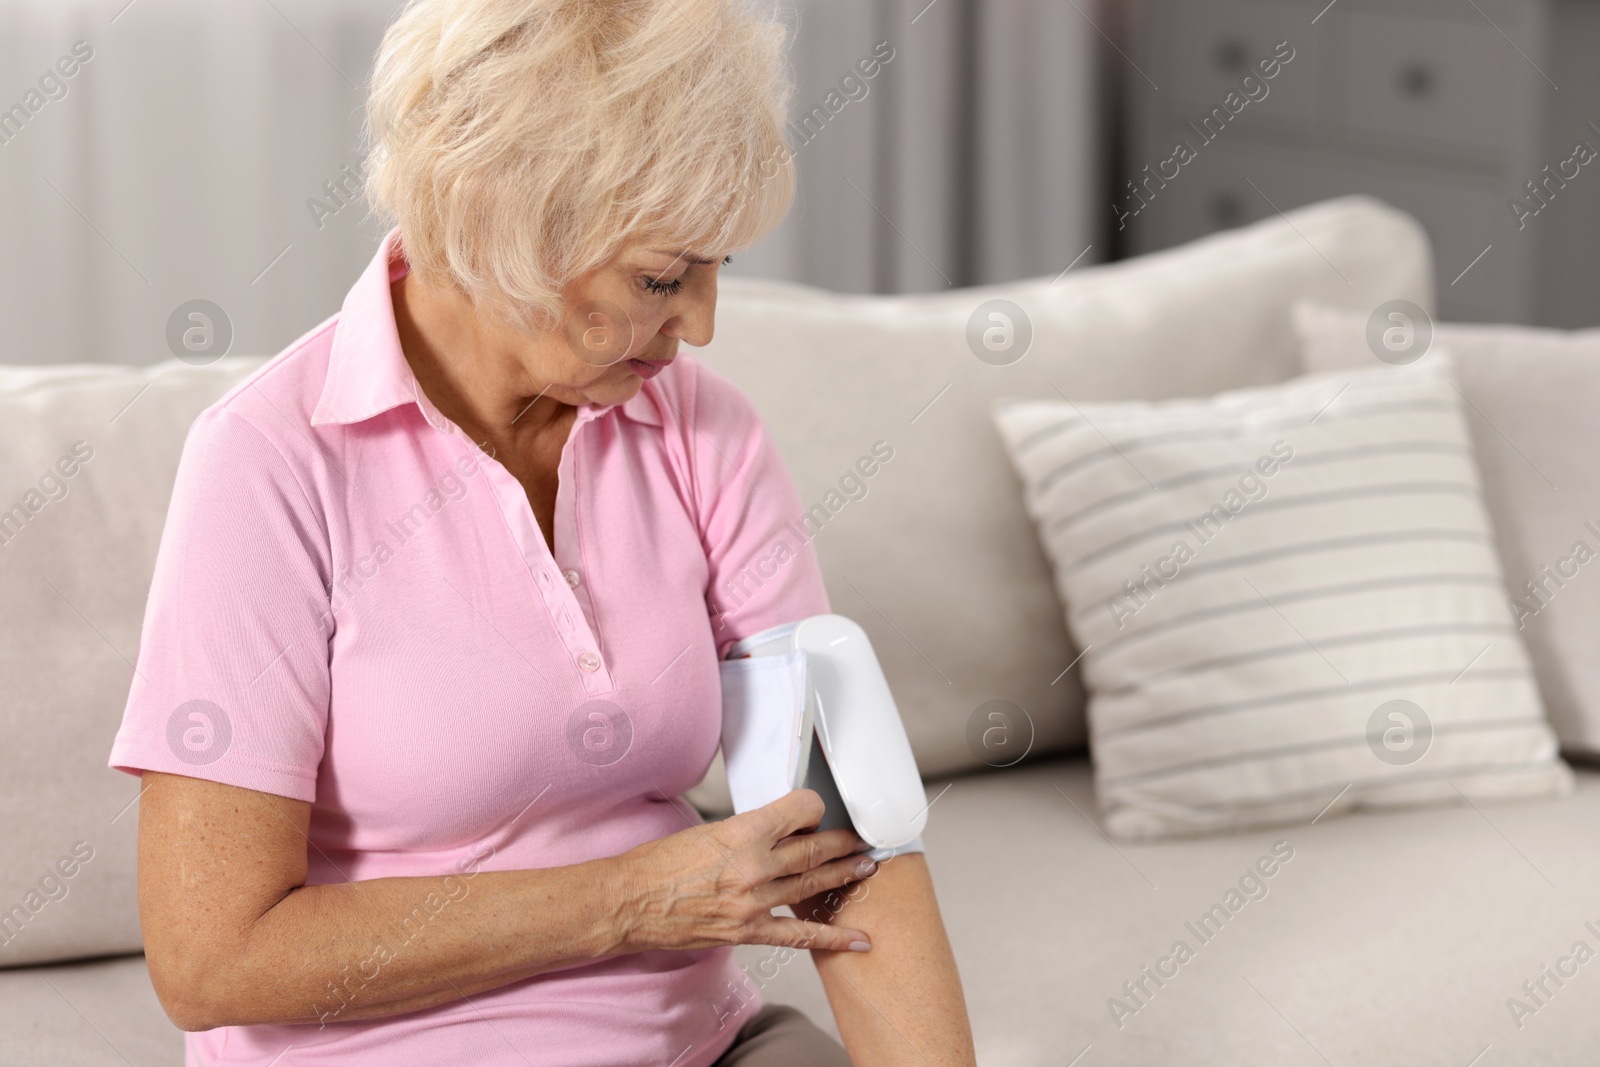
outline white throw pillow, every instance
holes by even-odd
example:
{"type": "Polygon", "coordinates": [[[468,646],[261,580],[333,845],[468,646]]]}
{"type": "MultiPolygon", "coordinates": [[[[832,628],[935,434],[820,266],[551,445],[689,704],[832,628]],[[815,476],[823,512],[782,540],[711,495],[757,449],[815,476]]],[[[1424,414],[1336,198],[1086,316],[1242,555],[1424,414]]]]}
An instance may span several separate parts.
{"type": "MultiPolygon", "coordinates": [[[[1509,588],[1507,611],[1522,631],[1553,728],[1567,753],[1600,754],[1600,551],[1600,404],[1600,330],[1570,332],[1510,326],[1435,325],[1424,362],[1447,361],[1467,407],[1467,420],[1503,572],[1509,588]]],[[[1369,315],[1303,303],[1294,310],[1306,370],[1323,372],[1380,365],[1366,340],[1369,315]]]]}
{"type": "Polygon", "coordinates": [[[1463,419],[1447,367],[1433,364],[1302,378],[1276,387],[1225,393],[1209,400],[1126,404],[1074,404],[1063,399],[1019,401],[997,407],[996,419],[1023,481],[1084,665],[1098,796],[1109,830],[1123,837],[1143,838],[1312,820],[1323,810],[1563,793],[1571,789],[1571,772],[1558,758],[1524,648],[1510,615],[1463,419]]]}

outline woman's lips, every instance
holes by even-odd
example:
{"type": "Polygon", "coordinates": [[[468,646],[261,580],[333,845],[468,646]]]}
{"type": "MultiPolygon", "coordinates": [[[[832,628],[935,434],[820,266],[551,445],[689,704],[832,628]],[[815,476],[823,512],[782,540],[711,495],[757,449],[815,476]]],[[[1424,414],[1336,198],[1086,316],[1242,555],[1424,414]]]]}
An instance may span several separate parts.
{"type": "Polygon", "coordinates": [[[671,364],[671,360],[657,360],[629,359],[628,364],[640,377],[647,380],[654,377],[671,364]]]}

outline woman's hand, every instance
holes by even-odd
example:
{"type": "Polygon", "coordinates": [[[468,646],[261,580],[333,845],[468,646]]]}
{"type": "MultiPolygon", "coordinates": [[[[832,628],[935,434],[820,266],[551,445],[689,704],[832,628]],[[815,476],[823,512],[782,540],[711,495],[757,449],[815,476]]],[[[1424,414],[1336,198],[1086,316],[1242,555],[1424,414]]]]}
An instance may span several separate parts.
{"type": "Polygon", "coordinates": [[[618,954],[657,949],[691,950],[742,944],[759,944],[814,949],[867,951],[871,939],[861,930],[771,915],[773,908],[790,905],[871,875],[876,865],[868,858],[854,853],[869,846],[852,830],[843,828],[816,833],[803,832],[818,825],[826,808],[815,790],[798,789],[761,808],[691,828],[642,845],[616,858],[614,883],[618,894],[618,954]]]}
{"type": "Polygon", "coordinates": [[[157,995],[176,1025],[196,1032],[222,1026],[340,1022],[379,1018],[438,1006],[544,973],[641,949],[691,949],[743,943],[843,949],[866,936],[857,930],[770,916],[770,910],[847,882],[859,857],[834,860],[862,844],[850,829],[788,836],[820,822],[825,806],[814,790],[795,791],[769,806],[646,844],[621,856],[550,868],[490,871],[458,864],[438,875],[306,885],[311,803],[152,770],[144,775],[139,821],[139,904],[147,961],[157,995]],[[426,934],[396,942],[397,920],[422,915],[426,934]]]}

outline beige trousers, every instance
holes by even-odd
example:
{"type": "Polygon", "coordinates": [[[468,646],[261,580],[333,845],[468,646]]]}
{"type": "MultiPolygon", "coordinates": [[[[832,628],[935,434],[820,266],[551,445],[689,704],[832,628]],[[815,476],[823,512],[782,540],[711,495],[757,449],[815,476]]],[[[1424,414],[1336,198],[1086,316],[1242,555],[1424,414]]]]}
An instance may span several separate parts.
{"type": "Polygon", "coordinates": [[[712,1067],[851,1067],[851,1062],[845,1050],[836,1039],[813,1023],[804,1013],[789,1005],[766,1003],[739,1031],[734,1043],[712,1067]]]}

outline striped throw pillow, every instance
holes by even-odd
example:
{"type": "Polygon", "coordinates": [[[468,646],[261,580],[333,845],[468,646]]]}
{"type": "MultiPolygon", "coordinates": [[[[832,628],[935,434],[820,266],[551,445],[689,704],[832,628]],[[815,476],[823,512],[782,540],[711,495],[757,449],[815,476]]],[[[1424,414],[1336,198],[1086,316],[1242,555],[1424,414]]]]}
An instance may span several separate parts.
{"type": "Polygon", "coordinates": [[[1089,716],[1098,798],[1109,831],[1126,838],[1153,838],[1313,820],[1328,812],[1360,808],[1568,793],[1572,773],[1559,759],[1523,645],[1510,614],[1460,402],[1443,360],[1421,365],[1306,377],[1275,387],[1225,393],[1209,400],[1081,405],[1062,399],[1001,402],[995,415],[1052,565],[1090,694],[1089,716]]]}

